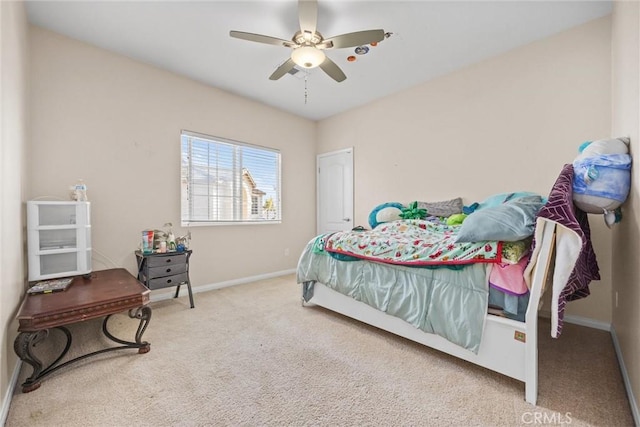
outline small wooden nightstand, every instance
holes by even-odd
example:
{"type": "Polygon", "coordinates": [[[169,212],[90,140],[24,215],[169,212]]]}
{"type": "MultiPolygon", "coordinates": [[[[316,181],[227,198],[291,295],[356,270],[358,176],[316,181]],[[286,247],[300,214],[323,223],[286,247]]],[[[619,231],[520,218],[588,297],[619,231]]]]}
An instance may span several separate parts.
{"type": "Polygon", "coordinates": [[[186,250],[182,252],[174,252],[145,254],[140,251],[135,252],[138,268],[138,280],[144,284],[151,290],[160,289],[173,286],[177,286],[174,298],[178,297],[181,284],[186,284],[188,291],[191,309],[194,305],[192,290],[189,277],[189,260],[192,250],[186,250]]]}

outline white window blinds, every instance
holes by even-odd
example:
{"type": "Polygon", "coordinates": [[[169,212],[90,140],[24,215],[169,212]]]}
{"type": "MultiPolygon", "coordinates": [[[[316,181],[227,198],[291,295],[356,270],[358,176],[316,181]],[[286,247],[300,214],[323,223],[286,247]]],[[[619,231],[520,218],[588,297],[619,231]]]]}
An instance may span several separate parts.
{"type": "Polygon", "coordinates": [[[181,196],[182,200],[181,213],[183,225],[214,223],[238,223],[279,222],[281,218],[280,189],[280,151],[187,131],[181,131],[181,196]]]}

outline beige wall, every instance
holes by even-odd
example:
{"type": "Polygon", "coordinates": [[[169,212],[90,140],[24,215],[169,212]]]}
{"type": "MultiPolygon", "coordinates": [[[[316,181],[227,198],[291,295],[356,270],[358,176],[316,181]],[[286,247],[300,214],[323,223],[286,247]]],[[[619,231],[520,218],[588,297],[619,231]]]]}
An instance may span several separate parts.
{"type": "Polygon", "coordinates": [[[617,135],[625,135],[631,137],[631,149],[634,165],[632,169],[632,185],[630,195],[623,207],[623,220],[615,231],[613,243],[613,329],[619,345],[634,397],[636,417],[640,416],[638,410],[640,403],[640,265],[638,258],[640,252],[640,171],[638,167],[640,160],[640,2],[615,2],[612,18],[612,61],[613,65],[612,108],[612,132],[617,135]],[[616,307],[616,292],[618,303],[616,307]]]}
{"type": "Polygon", "coordinates": [[[23,248],[23,187],[25,180],[25,169],[24,156],[27,137],[27,103],[28,27],[23,3],[0,1],[0,204],[0,326],[0,394],[3,403],[9,398],[7,394],[17,359],[13,351],[13,342],[15,338],[17,325],[14,319],[24,291],[24,282],[25,278],[23,248]]]}
{"type": "Polygon", "coordinates": [[[37,27],[31,27],[32,95],[31,121],[32,141],[29,151],[30,188],[28,199],[45,196],[68,198],[68,188],[79,178],[84,179],[92,206],[92,241],[94,270],[123,266],[135,273],[134,250],[139,246],[141,229],[161,227],[171,221],[175,235],[184,235],[187,230],[180,227],[180,133],[182,129],[280,149],[282,156],[282,183],[283,219],[280,225],[256,225],[191,227],[193,253],[190,267],[192,283],[196,286],[270,273],[295,268],[298,254],[315,231],[315,195],[308,189],[314,181],[315,147],[315,123],[132,60],[37,27]]]}
{"type": "MultiPolygon", "coordinates": [[[[355,225],[366,225],[368,212],[379,203],[390,201],[408,202],[415,200],[435,201],[460,196],[468,204],[499,192],[527,190],[547,195],[563,165],[573,161],[582,141],[610,137],[610,18],[606,17],[432,81],[343,114],[321,121],[318,126],[318,149],[320,153],[353,146],[355,165],[355,225]]],[[[593,239],[601,270],[602,280],[591,285],[592,297],[569,304],[568,313],[606,322],[611,321],[610,296],[611,232],[605,227],[601,216],[591,216],[593,239]]]]}

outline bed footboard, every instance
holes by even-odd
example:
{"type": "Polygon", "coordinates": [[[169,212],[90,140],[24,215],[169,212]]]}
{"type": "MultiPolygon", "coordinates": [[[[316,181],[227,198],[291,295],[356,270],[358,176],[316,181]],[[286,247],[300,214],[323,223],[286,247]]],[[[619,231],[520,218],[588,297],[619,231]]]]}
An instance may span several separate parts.
{"type": "Polygon", "coordinates": [[[525,395],[526,401],[534,405],[536,404],[538,391],[538,312],[540,305],[541,299],[553,257],[552,257],[555,246],[555,240],[556,224],[549,222],[545,222],[541,241],[537,243],[540,247],[536,264],[533,272],[530,293],[530,299],[525,318],[525,322],[527,326],[527,335],[526,352],[524,361],[526,377],[525,378],[525,395]]]}

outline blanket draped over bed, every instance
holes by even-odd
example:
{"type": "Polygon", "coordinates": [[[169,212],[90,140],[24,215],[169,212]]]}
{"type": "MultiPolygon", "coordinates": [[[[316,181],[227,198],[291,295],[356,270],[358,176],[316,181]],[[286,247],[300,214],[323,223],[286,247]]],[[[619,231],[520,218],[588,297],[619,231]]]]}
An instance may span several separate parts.
{"type": "Polygon", "coordinates": [[[317,281],[338,292],[349,296],[388,314],[402,319],[423,331],[437,334],[458,345],[477,353],[481,342],[488,302],[488,263],[471,264],[461,269],[445,268],[419,268],[357,259],[347,262],[338,260],[324,249],[328,235],[322,235],[308,243],[299,260],[297,271],[297,282],[305,284],[303,297],[307,301],[313,296],[313,284],[317,281]]]}
{"type": "MultiPolygon", "coordinates": [[[[540,240],[544,222],[552,222],[557,224],[556,231],[555,267],[553,275],[551,317],[552,315],[551,336],[557,338],[562,331],[565,306],[568,301],[580,299],[589,295],[589,283],[593,280],[600,280],[599,270],[595,254],[590,237],[590,229],[587,214],[575,206],[573,202],[573,180],[574,172],[572,164],[566,164],[552,188],[547,204],[538,213],[534,238],[534,243],[540,240]]],[[[525,271],[525,279],[529,285],[532,279],[531,277],[539,247],[534,246],[530,264],[525,271]]]]}
{"type": "Polygon", "coordinates": [[[459,227],[418,219],[387,222],[367,232],[355,231],[343,231],[334,233],[326,237],[325,246],[325,251],[351,256],[357,258],[393,264],[421,266],[432,265],[459,265],[475,263],[501,263],[502,242],[492,241],[456,243],[459,227]]]}

